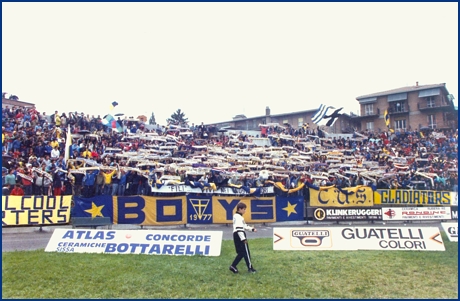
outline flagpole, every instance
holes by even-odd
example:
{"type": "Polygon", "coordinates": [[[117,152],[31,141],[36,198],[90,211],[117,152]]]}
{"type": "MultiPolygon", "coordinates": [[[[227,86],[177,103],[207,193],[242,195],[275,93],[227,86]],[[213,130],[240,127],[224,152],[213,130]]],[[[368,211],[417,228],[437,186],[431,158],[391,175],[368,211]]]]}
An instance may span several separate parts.
{"type": "Polygon", "coordinates": [[[70,125],[69,123],[66,137],[65,148],[65,152],[64,157],[66,165],[70,156],[70,150],[72,143],[72,139],[70,127],[70,125]]]}

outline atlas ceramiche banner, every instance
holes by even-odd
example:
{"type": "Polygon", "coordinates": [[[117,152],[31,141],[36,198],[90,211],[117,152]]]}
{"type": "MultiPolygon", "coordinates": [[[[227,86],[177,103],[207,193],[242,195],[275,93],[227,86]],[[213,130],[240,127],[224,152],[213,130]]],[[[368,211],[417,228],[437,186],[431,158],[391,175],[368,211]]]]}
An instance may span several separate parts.
{"type": "Polygon", "coordinates": [[[56,229],[51,237],[44,252],[88,253],[125,254],[171,255],[188,255],[219,256],[221,252],[222,235],[222,231],[183,231],[161,230],[87,230],[65,229],[56,229]]]}
{"type": "Polygon", "coordinates": [[[383,220],[451,220],[451,207],[391,207],[389,208],[383,208],[383,220]]]}
{"type": "Polygon", "coordinates": [[[445,251],[444,244],[438,227],[336,227],[292,228],[273,228],[273,250],[299,250],[303,251],[326,250],[386,250],[390,251],[394,250],[415,251],[445,251]]]}

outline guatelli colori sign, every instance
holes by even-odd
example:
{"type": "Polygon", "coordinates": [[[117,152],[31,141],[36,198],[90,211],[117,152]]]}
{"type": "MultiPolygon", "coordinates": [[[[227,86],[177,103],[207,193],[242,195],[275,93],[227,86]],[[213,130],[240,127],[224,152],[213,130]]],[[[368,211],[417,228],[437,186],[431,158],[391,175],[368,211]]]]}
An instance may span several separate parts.
{"type": "Polygon", "coordinates": [[[313,228],[274,228],[273,239],[273,246],[274,250],[390,250],[419,251],[444,251],[445,249],[438,227],[320,227],[313,228]]]}

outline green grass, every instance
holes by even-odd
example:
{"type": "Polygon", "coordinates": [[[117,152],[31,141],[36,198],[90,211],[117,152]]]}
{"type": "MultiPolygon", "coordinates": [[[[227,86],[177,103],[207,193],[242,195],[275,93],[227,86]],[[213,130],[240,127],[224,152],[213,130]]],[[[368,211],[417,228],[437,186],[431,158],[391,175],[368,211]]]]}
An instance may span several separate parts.
{"type": "Polygon", "coordinates": [[[42,250],[2,253],[2,298],[128,298],[132,299],[189,298],[267,298],[299,299],[344,298],[350,299],[371,298],[420,298],[433,299],[458,298],[458,244],[449,242],[443,234],[446,252],[412,251],[273,251],[273,240],[269,238],[251,239],[250,243],[254,266],[259,272],[255,274],[247,273],[243,259],[239,265],[240,274],[233,274],[227,269],[235,255],[232,241],[223,240],[221,257],[190,256],[182,256],[46,253],[42,250]]]}

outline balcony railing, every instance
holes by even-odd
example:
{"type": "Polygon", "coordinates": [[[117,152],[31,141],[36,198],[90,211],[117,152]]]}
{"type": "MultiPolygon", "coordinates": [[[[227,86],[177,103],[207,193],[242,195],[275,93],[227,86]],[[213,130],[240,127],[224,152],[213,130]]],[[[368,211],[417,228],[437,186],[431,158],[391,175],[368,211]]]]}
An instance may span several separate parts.
{"type": "Polygon", "coordinates": [[[408,113],[409,112],[409,108],[404,106],[402,107],[388,107],[388,113],[391,114],[397,114],[408,113]]]}
{"type": "Polygon", "coordinates": [[[445,129],[454,128],[455,126],[455,122],[453,121],[441,121],[439,122],[431,123],[419,124],[419,128],[423,128],[438,129],[445,129]]]}
{"type": "Polygon", "coordinates": [[[419,110],[427,110],[435,108],[440,108],[447,107],[451,106],[447,103],[441,103],[441,101],[434,101],[436,102],[432,102],[418,103],[417,106],[419,110]]]}
{"type": "Polygon", "coordinates": [[[378,108],[374,109],[376,110],[370,111],[361,112],[362,114],[363,115],[359,115],[353,114],[351,116],[352,118],[356,118],[371,117],[375,117],[380,115],[380,109],[378,108]]]}

